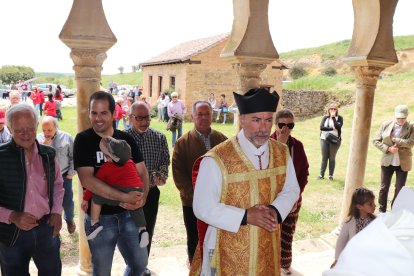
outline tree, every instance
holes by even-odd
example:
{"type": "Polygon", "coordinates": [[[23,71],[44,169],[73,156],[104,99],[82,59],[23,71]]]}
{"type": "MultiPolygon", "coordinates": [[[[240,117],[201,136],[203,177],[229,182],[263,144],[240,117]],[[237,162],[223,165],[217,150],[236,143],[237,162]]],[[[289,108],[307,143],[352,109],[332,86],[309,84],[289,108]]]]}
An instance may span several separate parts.
{"type": "Polygon", "coordinates": [[[295,80],[305,76],[307,75],[307,72],[302,65],[294,65],[289,71],[289,75],[295,80]]]}
{"type": "Polygon", "coordinates": [[[330,67],[325,68],[322,73],[324,74],[322,75],[329,76],[334,76],[338,73],[337,72],[335,68],[330,66],[330,67]]]}
{"type": "Polygon", "coordinates": [[[124,69],[124,68],[125,67],[121,66],[119,67],[118,68],[118,69],[121,75],[122,73],[123,75],[124,69]]]}
{"type": "Polygon", "coordinates": [[[138,66],[133,65],[132,68],[132,72],[134,73],[138,70],[138,66]]]}
{"type": "Polygon", "coordinates": [[[4,83],[11,83],[12,81],[16,83],[21,80],[27,80],[35,77],[35,73],[33,69],[30,67],[23,66],[5,65],[7,66],[2,66],[0,69],[0,80],[4,83]]]}

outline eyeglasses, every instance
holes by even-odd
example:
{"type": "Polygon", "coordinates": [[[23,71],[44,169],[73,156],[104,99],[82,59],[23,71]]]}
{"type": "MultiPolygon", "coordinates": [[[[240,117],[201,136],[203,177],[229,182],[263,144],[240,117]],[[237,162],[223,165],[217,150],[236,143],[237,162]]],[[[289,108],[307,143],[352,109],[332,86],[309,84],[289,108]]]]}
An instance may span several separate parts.
{"type": "Polygon", "coordinates": [[[145,116],[141,117],[143,116],[137,116],[132,114],[130,115],[136,119],[134,120],[141,122],[145,120],[146,121],[151,121],[151,119],[149,115],[145,116]]]}
{"type": "Polygon", "coordinates": [[[288,124],[284,123],[279,123],[277,124],[279,129],[281,129],[285,126],[286,126],[290,129],[293,129],[295,125],[295,123],[286,123],[288,124]]]}
{"type": "Polygon", "coordinates": [[[24,128],[14,129],[14,132],[19,135],[23,134],[24,133],[32,133],[36,131],[36,128],[34,127],[26,127],[28,128],[24,128]]]}
{"type": "Polygon", "coordinates": [[[178,98],[178,96],[172,96],[172,98],[178,98]]]}

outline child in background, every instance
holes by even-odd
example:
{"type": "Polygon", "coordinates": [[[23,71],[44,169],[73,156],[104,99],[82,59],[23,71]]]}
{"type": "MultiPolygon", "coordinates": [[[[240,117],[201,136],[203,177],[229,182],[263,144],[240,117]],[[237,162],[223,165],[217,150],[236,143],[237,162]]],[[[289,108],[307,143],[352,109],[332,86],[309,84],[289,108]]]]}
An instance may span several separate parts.
{"type": "Polygon", "coordinates": [[[348,217],[342,226],[341,231],[337,240],[335,254],[335,260],[331,267],[332,268],[334,267],[341,253],[350,239],[364,228],[377,217],[374,214],[376,206],[374,200],[375,200],[375,196],[372,191],[365,188],[357,188],[354,192],[352,198],[351,205],[349,211],[348,217]]]}
{"type": "MultiPolygon", "coordinates": [[[[139,176],[134,163],[131,159],[131,148],[125,140],[117,140],[108,136],[102,138],[99,146],[104,155],[105,155],[106,161],[98,171],[96,177],[106,183],[124,192],[137,191],[143,192],[144,185],[139,176]]],[[[119,205],[119,201],[115,201],[104,198],[94,194],[90,191],[85,189],[82,204],[82,210],[87,211],[88,207],[88,202],[92,197],[91,208],[91,226],[86,226],[85,224],[87,239],[89,240],[95,238],[103,228],[99,221],[102,204],[117,206],[119,205]]],[[[146,230],[146,223],[142,207],[141,208],[131,211],[131,215],[135,223],[138,228],[141,248],[146,247],[149,241],[149,236],[146,230]]]]}

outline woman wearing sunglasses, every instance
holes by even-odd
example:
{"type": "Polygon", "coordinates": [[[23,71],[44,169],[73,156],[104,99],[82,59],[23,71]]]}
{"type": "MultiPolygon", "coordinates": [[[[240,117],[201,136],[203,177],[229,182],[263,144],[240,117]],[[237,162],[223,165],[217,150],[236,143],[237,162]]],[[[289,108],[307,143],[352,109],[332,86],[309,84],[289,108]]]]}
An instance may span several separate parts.
{"type": "Polygon", "coordinates": [[[302,142],[291,136],[291,132],[295,125],[293,112],[288,109],[282,109],[276,113],[275,120],[276,128],[275,132],[270,137],[279,141],[287,145],[291,156],[296,173],[298,182],[300,187],[300,195],[298,200],[287,217],[283,222],[281,228],[281,269],[286,274],[291,274],[292,252],[292,241],[302,201],[302,193],[305,187],[308,182],[309,166],[306,154],[302,142]]]}
{"type": "Polygon", "coordinates": [[[333,176],[335,168],[335,160],[337,152],[341,144],[341,130],[343,123],[343,117],[338,115],[338,108],[334,103],[328,106],[327,115],[323,117],[320,126],[321,133],[320,134],[320,140],[322,159],[320,171],[320,176],[319,174],[318,179],[324,179],[324,175],[329,161],[329,180],[333,180],[333,176]]]}

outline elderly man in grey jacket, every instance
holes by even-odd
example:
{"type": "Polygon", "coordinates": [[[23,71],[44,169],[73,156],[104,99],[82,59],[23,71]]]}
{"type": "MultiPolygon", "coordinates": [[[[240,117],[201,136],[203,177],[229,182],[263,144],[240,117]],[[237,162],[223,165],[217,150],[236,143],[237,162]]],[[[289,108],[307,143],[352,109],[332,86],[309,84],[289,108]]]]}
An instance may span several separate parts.
{"type": "Polygon", "coordinates": [[[70,234],[74,233],[76,229],[76,225],[74,221],[74,206],[72,186],[72,177],[76,174],[76,170],[74,170],[73,155],[73,137],[68,133],[58,129],[58,122],[56,118],[49,116],[45,116],[42,121],[41,124],[43,132],[37,135],[37,139],[40,144],[48,145],[52,147],[56,150],[56,157],[59,162],[61,174],[64,182],[63,183],[65,191],[63,200],[64,216],[67,225],[67,229],[70,234]]]}
{"type": "Polygon", "coordinates": [[[387,208],[387,200],[391,181],[394,171],[396,174],[396,180],[394,196],[391,205],[393,203],[399,192],[406,182],[408,171],[410,171],[412,167],[412,148],[414,145],[414,130],[412,125],[407,121],[408,109],[406,105],[398,105],[395,109],[395,119],[383,122],[373,141],[374,145],[383,152],[381,159],[381,186],[379,194],[379,212],[386,212],[387,208]]]}

